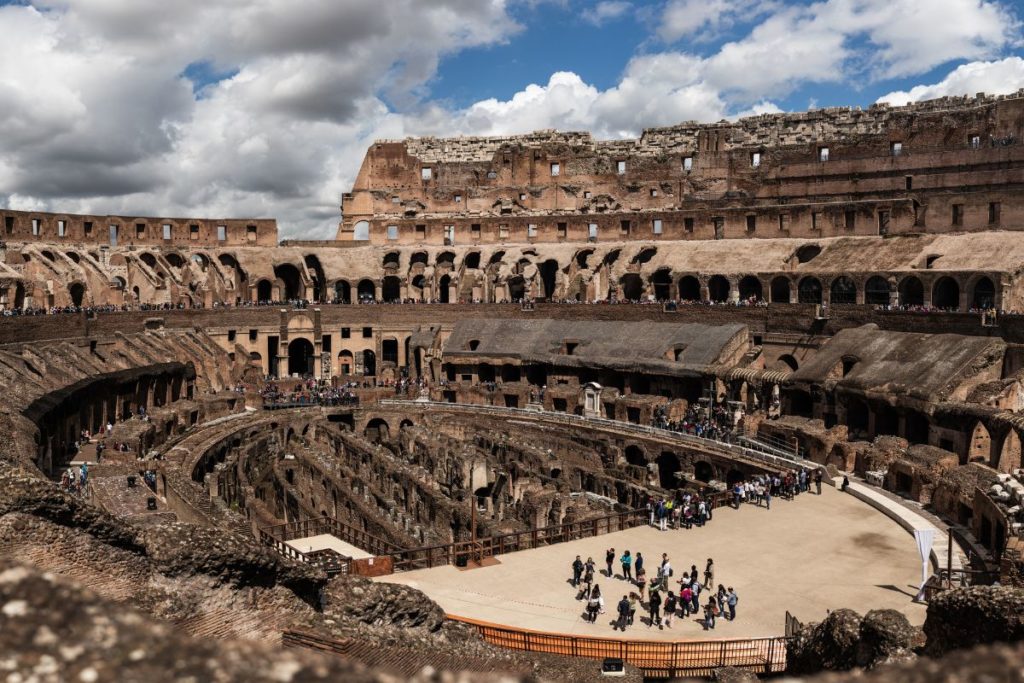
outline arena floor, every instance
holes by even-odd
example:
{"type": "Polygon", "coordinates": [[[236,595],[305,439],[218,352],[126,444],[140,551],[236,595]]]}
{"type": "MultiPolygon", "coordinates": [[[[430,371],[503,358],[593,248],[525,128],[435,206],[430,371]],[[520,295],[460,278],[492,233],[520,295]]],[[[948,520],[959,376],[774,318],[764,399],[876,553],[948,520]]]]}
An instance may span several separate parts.
{"type": "Polygon", "coordinates": [[[736,588],[739,598],[736,622],[719,621],[715,631],[705,632],[694,616],[663,630],[638,622],[626,631],[625,638],[669,640],[782,636],[786,610],[802,621],[822,620],[829,610],[847,607],[862,613],[875,608],[895,608],[916,624],[924,623],[925,607],[911,602],[921,575],[921,565],[913,536],[885,516],[847,494],[826,485],[822,496],[804,494],[791,501],[773,499],[771,511],[751,506],[718,511],[712,523],[701,529],[662,532],[647,527],[501,556],[496,566],[462,570],[449,566],[399,573],[378,580],[409,585],[423,591],[450,614],[528,629],[582,635],[623,637],[612,628],[616,603],[629,588],[624,581],[601,576],[598,582],[606,599],[606,612],[594,625],[583,620],[584,602],[575,600],[576,590],[569,585],[570,565],[576,554],[593,557],[603,573],[605,549],[615,547],[618,556],[626,549],[643,552],[650,577],[666,551],[675,570],[674,581],[694,563],[702,573],[707,557],[715,558],[715,582],[736,588]]]}

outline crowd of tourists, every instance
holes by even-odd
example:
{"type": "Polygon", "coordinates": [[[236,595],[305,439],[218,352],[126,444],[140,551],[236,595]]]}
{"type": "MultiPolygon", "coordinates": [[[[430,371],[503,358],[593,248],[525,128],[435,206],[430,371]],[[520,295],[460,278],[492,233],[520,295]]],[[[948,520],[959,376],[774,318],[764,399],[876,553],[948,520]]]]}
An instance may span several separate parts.
{"type": "Polygon", "coordinates": [[[351,382],[336,386],[325,380],[307,379],[297,382],[290,390],[284,389],[276,382],[268,381],[260,388],[260,395],[265,406],[295,405],[302,406],[309,405],[332,406],[357,406],[359,402],[358,396],[352,390],[358,387],[357,383],[351,382]]]}
{"type": "Polygon", "coordinates": [[[682,419],[675,420],[669,419],[665,406],[656,407],[653,414],[651,425],[656,428],[693,435],[702,438],[731,443],[742,423],[742,418],[737,419],[736,413],[730,410],[726,406],[718,405],[708,408],[696,405],[690,405],[682,419]]]}
{"type": "MultiPolygon", "coordinates": [[[[612,624],[614,630],[625,631],[635,624],[637,610],[648,615],[640,620],[649,627],[671,628],[675,618],[686,619],[695,615],[705,630],[713,630],[718,619],[735,620],[739,597],[733,587],[715,583],[715,566],[712,558],[708,558],[701,576],[695,564],[678,579],[674,579],[674,571],[667,553],[662,553],[660,561],[649,578],[646,561],[641,552],[633,554],[627,549],[620,556],[613,547],[605,552],[605,569],[600,573],[607,578],[625,581],[630,586],[615,605],[612,624]],[[620,568],[620,574],[615,573],[616,562],[620,568]],[[702,605],[702,595],[708,596],[702,605]]],[[[596,562],[589,556],[585,563],[578,554],[571,565],[572,577],[569,582],[577,591],[576,599],[585,602],[585,621],[596,623],[600,615],[606,613],[606,600],[597,581],[596,562]]]]}

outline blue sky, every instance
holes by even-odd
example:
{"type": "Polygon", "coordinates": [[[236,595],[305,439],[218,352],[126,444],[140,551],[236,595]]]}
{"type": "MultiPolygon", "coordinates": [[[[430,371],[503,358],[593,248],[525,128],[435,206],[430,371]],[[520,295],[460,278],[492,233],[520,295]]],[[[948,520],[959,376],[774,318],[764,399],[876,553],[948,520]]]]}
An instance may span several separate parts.
{"type": "Polygon", "coordinates": [[[1022,0],[388,0],[39,0],[0,2],[0,207],[88,213],[278,218],[283,237],[332,237],[339,220],[339,196],[351,188],[367,147],[376,139],[424,135],[508,135],[549,128],[590,131],[599,139],[635,137],[646,127],[837,105],[867,106],[880,99],[896,104],[949,95],[1013,92],[1024,86],[1022,0]]]}

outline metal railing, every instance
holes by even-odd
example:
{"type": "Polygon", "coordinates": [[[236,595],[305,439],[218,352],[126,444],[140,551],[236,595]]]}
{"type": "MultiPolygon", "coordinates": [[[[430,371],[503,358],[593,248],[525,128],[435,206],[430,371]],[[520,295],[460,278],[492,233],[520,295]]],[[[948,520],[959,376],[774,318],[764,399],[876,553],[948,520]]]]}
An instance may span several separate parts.
{"type": "MultiPolygon", "coordinates": [[[[648,524],[651,514],[645,507],[597,518],[482,538],[472,541],[462,541],[391,552],[394,571],[428,568],[450,564],[461,564],[499,555],[597,536],[629,529],[648,524]]],[[[704,497],[712,511],[732,500],[729,492],[716,492],[704,497]]]]}
{"type": "Polygon", "coordinates": [[[259,529],[261,538],[267,537],[287,545],[286,541],[325,534],[333,536],[373,555],[387,555],[395,552],[395,546],[361,529],[358,529],[331,517],[317,517],[259,529]]]}
{"type": "Polygon", "coordinates": [[[742,668],[759,674],[770,674],[784,672],[786,664],[786,637],[772,637],[738,640],[685,641],[679,642],[624,640],[533,631],[492,624],[449,614],[448,619],[473,626],[485,641],[493,645],[513,650],[594,659],[617,658],[642,670],[646,678],[669,678],[713,675],[714,670],[724,667],[742,668]]]}
{"type": "Polygon", "coordinates": [[[414,409],[429,408],[478,414],[511,415],[560,423],[575,426],[599,425],[608,428],[657,438],[673,440],[731,457],[743,457],[764,462],[783,469],[806,467],[808,463],[795,458],[784,457],[726,442],[708,439],[689,434],[600,417],[586,417],[564,413],[472,404],[462,404],[432,401],[409,401],[397,399],[383,399],[377,404],[383,407],[393,406],[414,409]]]}

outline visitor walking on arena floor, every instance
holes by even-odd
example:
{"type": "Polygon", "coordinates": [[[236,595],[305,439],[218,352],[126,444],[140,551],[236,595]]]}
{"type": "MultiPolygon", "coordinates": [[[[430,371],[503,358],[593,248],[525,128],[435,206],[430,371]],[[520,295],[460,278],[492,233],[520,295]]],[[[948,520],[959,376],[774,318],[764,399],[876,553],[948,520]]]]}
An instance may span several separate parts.
{"type": "Polygon", "coordinates": [[[572,564],[572,571],[573,575],[572,584],[575,587],[579,587],[582,574],[584,570],[584,566],[580,556],[578,554],[572,564]]]}
{"type": "Polygon", "coordinates": [[[814,479],[816,490],[817,495],[821,495],[822,488],[823,474],[820,468],[815,471],[814,479]]]}
{"type": "Polygon", "coordinates": [[[613,576],[613,565],[615,560],[616,554],[614,548],[609,548],[606,553],[607,576],[611,579],[613,576]]]}
{"type": "Polygon", "coordinates": [[[704,587],[709,588],[713,587],[714,573],[714,566],[712,558],[708,558],[704,572],[704,587]]]}
{"type": "Polygon", "coordinates": [[[613,630],[620,629],[624,632],[628,624],[630,607],[629,600],[627,595],[623,595],[617,606],[618,618],[614,627],[613,630]]]}
{"type": "Polygon", "coordinates": [[[586,611],[590,623],[596,623],[597,615],[604,612],[604,601],[601,594],[599,585],[595,585],[588,600],[586,611]]]}
{"type": "Polygon", "coordinates": [[[629,550],[625,550],[620,560],[621,568],[622,566],[623,580],[632,581],[632,563],[633,559],[629,550]]]}
{"type": "Polygon", "coordinates": [[[733,588],[730,586],[727,593],[726,603],[728,607],[729,612],[728,621],[734,621],[736,616],[736,608],[738,601],[738,597],[733,588]]]}
{"type": "Polygon", "coordinates": [[[660,592],[656,589],[652,589],[649,595],[649,601],[648,605],[650,617],[649,627],[651,626],[658,625],[661,629],[661,619],[660,615],[661,601],[661,597],[660,592]]]}
{"type": "Polygon", "coordinates": [[[664,626],[670,628],[677,608],[677,596],[669,589],[664,604],[664,626]]]}
{"type": "Polygon", "coordinates": [[[594,578],[594,573],[595,565],[592,558],[589,558],[585,565],[583,579],[584,587],[581,596],[584,599],[589,599],[592,589],[594,578]]]}

